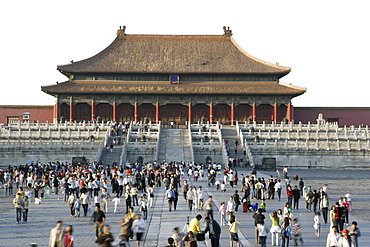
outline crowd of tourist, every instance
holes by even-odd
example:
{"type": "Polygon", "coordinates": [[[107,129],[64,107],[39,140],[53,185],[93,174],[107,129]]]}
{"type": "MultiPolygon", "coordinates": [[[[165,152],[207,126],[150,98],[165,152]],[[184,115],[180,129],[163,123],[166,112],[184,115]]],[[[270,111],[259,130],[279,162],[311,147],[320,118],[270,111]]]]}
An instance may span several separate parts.
{"type": "MultiPolygon", "coordinates": [[[[169,211],[176,210],[180,199],[187,203],[189,211],[205,213],[196,215],[187,225],[184,233],[177,226],[168,240],[169,246],[197,246],[197,242],[203,240],[206,232],[213,247],[218,247],[222,227],[227,225],[230,237],[230,247],[234,242],[240,247],[238,229],[240,224],[236,218],[240,205],[243,212],[252,212],[255,226],[256,243],[266,246],[266,238],[270,233],[272,246],[288,246],[291,239],[296,246],[304,241],[301,232],[302,226],[295,214],[299,207],[300,198],[304,198],[305,210],[313,212],[313,235],[320,237],[321,224],[330,224],[331,231],[327,237],[327,246],[358,246],[358,238],[361,234],[356,221],[349,222],[349,215],[352,210],[351,192],[340,198],[331,198],[326,184],[316,190],[297,177],[289,179],[287,167],[283,171],[284,178],[272,175],[267,179],[258,177],[255,170],[249,175],[240,174],[230,166],[224,169],[218,164],[210,164],[205,167],[199,164],[186,164],[182,162],[137,164],[123,170],[118,168],[116,164],[110,165],[96,164],[76,164],[55,162],[47,164],[34,164],[23,166],[11,167],[0,173],[0,181],[4,186],[4,195],[15,195],[13,202],[16,212],[16,224],[27,223],[29,203],[32,197],[35,203],[42,203],[43,199],[48,193],[63,194],[65,203],[70,209],[70,217],[92,217],[96,242],[102,246],[110,246],[115,239],[105,221],[106,214],[110,213],[108,204],[114,204],[113,214],[124,213],[121,223],[122,231],[118,241],[123,245],[134,238],[139,247],[147,228],[148,209],[153,207],[155,188],[164,188],[169,211]],[[208,187],[216,187],[218,193],[227,193],[231,190],[229,202],[222,202],[218,208],[211,196],[206,196],[205,187],[191,185],[206,179],[208,187]],[[281,193],[286,193],[287,200],[282,208],[271,209],[268,205],[269,200],[281,200],[281,193]],[[201,229],[200,220],[205,217],[205,228],[201,229]],[[265,212],[270,212],[268,217],[271,221],[271,226],[266,220],[265,212]],[[221,216],[219,222],[214,218],[217,213],[221,216]]],[[[49,246],[73,246],[73,226],[67,226],[66,230],[62,230],[62,222],[57,222],[56,227],[51,230],[49,246]]],[[[237,217],[252,217],[247,215],[237,217]]]]}

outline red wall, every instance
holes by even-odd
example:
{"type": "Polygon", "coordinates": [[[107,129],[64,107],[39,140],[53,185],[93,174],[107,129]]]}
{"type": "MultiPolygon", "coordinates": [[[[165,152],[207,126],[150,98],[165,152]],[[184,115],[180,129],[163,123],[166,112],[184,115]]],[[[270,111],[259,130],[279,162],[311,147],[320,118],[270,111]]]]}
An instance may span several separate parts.
{"type": "MultiPolygon", "coordinates": [[[[328,118],[339,118],[339,126],[362,125],[370,125],[370,107],[294,107],[294,123],[301,122],[305,124],[309,122],[313,123],[317,123],[318,114],[322,113],[324,119],[328,118]]],[[[22,114],[26,112],[31,113],[30,118],[30,122],[38,121],[42,123],[49,122],[53,122],[54,106],[42,106],[20,105],[2,105],[0,108],[0,123],[7,125],[7,116],[19,116],[22,121],[22,114]]]]}
{"type": "Polygon", "coordinates": [[[42,123],[44,123],[47,121],[52,124],[53,120],[54,106],[42,106],[20,105],[3,105],[1,106],[0,107],[0,123],[7,125],[8,123],[8,116],[19,116],[20,121],[23,121],[22,117],[24,112],[25,113],[27,112],[30,113],[30,122],[38,121],[42,123]]]}
{"type": "Polygon", "coordinates": [[[370,107],[294,107],[294,124],[299,122],[306,123],[310,122],[313,123],[317,123],[316,119],[318,118],[318,114],[322,113],[324,119],[331,118],[339,118],[338,122],[340,126],[361,125],[365,126],[370,124],[370,107]]]}

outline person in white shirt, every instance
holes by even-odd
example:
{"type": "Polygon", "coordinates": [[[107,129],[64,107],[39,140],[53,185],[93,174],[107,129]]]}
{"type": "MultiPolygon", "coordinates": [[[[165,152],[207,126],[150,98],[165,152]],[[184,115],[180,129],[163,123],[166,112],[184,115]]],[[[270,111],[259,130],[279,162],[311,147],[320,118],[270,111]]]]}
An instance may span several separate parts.
{"type": "Polygon", "coordinates": [[[74,192],[71,192],[71,193],[68,198],[69,208],[70,206],[70,210],[71,216],[70,214],[71,218],[74,214],[74,210],[73,209],[75,201],[75,197],[74,192]]]}
{"type": "Polygon", "coordinates": [[[101,207],[100,206],[101,199],[99,195],[98,194],[94,196],[94,199],[95,207],[97,206],[101,207]]]}
{"type": "Polygon", "coordinates": [[[153,187],[149,187],[147,188],[147,192],[149,195],[149,200],[148,198],[149,207],[151,208],[153,207],[154,191],[153,187]]]}
{"type": "Polygon", "coordinates": [[[261,246],[262,247],[266,247],[266,241],[268,230],[265,226],[263,222],[257,224],[257,228],[259,233],[259,238],[261,246]]]}
{"type": "Polygon", "coordinates": [[[341,237],[341,236],[338,232],[338,230],[336,226],[334,226],[331,228],[331,232],[328,234],[326,243],[326,247],[339,247],[339,240],[341,237]]]}
{"type": "Polygon", "coordinates": [[[116,196],[112,201],[114,204],[114,211],[115,215],[117,212],[119,215],[120,211],[120,199],[118,195],[116,195],[116,196]]]}
{"type": "Polygon", "coordinates": [[[194,210],[198,209],[198,195],[196,187],[194,186],[192,191],[194,194],[194,198],[193,202],[194,208],[192,209],[196,209],[194,210]]]}
{"type": "Polygon", "coordinates": [[[197,191],[198,197],[198,208],[201,209],[203,208],[204,200],[204,191],[201,186],[199,186],[197,191]]]}
{"type": "Polygon", "coordinates": [[[140,247],[141,241],[143,234],[146,230],[147,225],[144,219],[142,219],[140,214],[138,214],[136,215],[136,219],[133,223],[133,228],[134,228],[136,233],[137,247],[140,247]]]}
{"type": "Polygon", "coordinates": [[[200,181],[203,181],[204,172],[203,169],[200,169],[199,172],[199,177],[200,181]]]}
{"type": "Polygon", "coordinates": [[[185,247],[186,242],[181,240],[183,237],[187,235],[186,234],[182,232],[181,233],[179,227],[177,227],[173,229],[173,235],[171,236],[174,240],[175,242],[175,246],[178,247],[185,247]]]}
{"type": "Polygon", "coordinates": [[[226,212],[229,217],[229,220],[234,213],[235,211],[235,202],[233,198],[234,197],[230,197],[230,199],[227,204],[226,211],[226,212]]]}
{"type": "Polygon", "coordinates": [[[282,188],[281,181],[280,179],[275,183],[274,187],[275,189],[275,193],[276,191],[278,195],[278,201],[280,201],[281,197],[281,192],[282,188]]]}
{"type": "Polygon", "coordinates": [[[33,181],[32,176],[28,176],[26,180],[27,186],[28,188],[32,188],[33,187],[34,179],[33,181]]]}
{"type": "Polygon", "coordinates": [[[187,199],[190,212],[193,208],[193,206],[194,194],[192,190],[192,186],[190,186],[188,191],[187,192],[187,199]]]}

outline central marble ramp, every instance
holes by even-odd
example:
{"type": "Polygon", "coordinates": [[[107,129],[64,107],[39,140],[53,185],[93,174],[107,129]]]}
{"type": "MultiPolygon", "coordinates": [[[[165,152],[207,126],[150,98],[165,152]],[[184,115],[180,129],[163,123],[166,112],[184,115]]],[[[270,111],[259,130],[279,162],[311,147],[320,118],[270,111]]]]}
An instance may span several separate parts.
{"type": "Polygon", "coordinates": [[[187,129],[162,129],[160,138],[159,155],[159,160],[160,162],[164,160],[169,161],[167,162],[174,161],[179,161],[192,162],[190,152],[190,148],[191,150],[189,136],[187,129]]]}

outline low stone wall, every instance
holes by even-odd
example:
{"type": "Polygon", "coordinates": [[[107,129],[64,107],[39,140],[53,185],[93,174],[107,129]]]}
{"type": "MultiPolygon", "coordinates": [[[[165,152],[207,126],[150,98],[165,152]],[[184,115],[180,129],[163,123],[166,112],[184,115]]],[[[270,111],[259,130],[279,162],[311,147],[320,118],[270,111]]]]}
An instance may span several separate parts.
{"type": "Polygon", "coordinates": [[[334,168],[343,169],[349,169],[353,168],[358,169],[370,169],[370,153],[366,151],[305,151],[296,151],[290,150],[286,151],[282,150],[270,151],[252,151],[254,161],[257,167],[263,167],[262,162],[263,158],[276,158],[276,167],[282,167],[286,166],[297,169],[336,169],[334,168]]]}
{"type": "Polygon", "coordinates": [[[91,161],[95,161],[99,146],[92,148],[72,148],[62,148],[36,149],[9,149],[0,151],[0,167],[11,165],[16,165],[25,164],[29,163],[28,160],[36,161],[40,161],[41,163],[45,163],[53,161],[67,161],[71,162],[73,157],[85,157],[91,161]]]}
{"type": "Polygon", "coordinates": [[[212,159],[212,162],[221,163],[223,164],[223,160],[222,155],[220,152],[195,152],[194,155],[195,163],[203,163],[203,165],[206,161],[206,159],[209,155],[212,159]]]}

